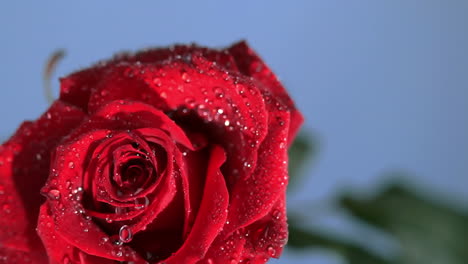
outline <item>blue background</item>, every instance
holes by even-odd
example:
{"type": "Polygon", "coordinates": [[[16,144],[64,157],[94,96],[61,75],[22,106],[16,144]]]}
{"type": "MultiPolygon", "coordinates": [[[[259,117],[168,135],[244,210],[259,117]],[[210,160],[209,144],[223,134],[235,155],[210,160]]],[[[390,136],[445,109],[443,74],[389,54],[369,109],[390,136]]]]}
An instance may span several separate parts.
{"type": "MultiPolygon", "coordinates": [[[[303,209],[305,224],[336,230],[364,244],[379,241],[370,237],[356,238],[357,227],[341,213],[326,210],[330,199],[344,187],[371,192],[388,180],[387,171],[401,170],[409,172],[406,179],[431,193],[466,207],[468,200],[468,1],[448,0],[372,0],[352,1],[346,0],[294,1],[83,1],[66,4],[62,1],[1,1],[0,6],[0,121],[0,139],[12,134],[23,119],[36,119],[47,107],[42,88],[42,70],[48,57],[56,48],[66,48],[68,55],[59,65],[55,77],[62,76],[123,50],[136,50],[144,47],[192,42],[215,47],[225,46],[245,38],[282,79],[306,118],[304,131],[315,133],[320,140],[320,152],[316,161],[304,170],[304,182],[292,192],[289,201],[291,210],[303,209]]],[[[318,250],[310,252],[287,252],[281,260],[272,263],[344,263],[341,259],[328,252],[318,250]]],[[[57,93],[59,83],[55,80],[54,86],[57,93]]]]}

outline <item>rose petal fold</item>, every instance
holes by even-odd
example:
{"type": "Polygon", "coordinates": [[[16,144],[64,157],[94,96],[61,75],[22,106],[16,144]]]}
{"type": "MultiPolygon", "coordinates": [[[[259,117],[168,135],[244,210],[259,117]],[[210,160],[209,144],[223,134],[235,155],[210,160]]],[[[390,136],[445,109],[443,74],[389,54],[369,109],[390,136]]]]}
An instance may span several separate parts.
{"type": "Polygon", "coordinates": [[[27,255],[28,251],[39,262],[44,256],[45,252],[35,231],[40,204],[45,200],[40,194],[40,189],[48,177],[50,160],[50,154],[49,150],[55,148],[65,135],[77,126],[84,117],[83,112],[75,107],[61,101],[56,101],[40,118],[33,122],[25,122],[7,142],[0,146],[0,205],[2,209],[0,217],[0,248],[23,251],[27,255]]]}
{"type": "Polygon", "coordinates": [[[167,264],[178,264],[180,263],[191,264],[195,263],[203,257],[214,240],[221,230],[225,223],[227,215],[227,207],[229,203],[229,195],[227,190],[225,181],[220,169],[226,158],[224,150],[218,146],[214,146],[211,152],[206,179],[203,198],[196,218],[193,227],[183,245],[175,254],[164,261],[167,264]]]}

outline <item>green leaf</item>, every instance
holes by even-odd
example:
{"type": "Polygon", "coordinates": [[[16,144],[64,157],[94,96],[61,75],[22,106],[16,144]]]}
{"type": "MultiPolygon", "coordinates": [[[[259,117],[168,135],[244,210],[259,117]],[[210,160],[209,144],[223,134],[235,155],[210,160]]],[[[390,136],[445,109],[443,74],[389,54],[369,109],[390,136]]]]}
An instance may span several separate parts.
{"type": "Polygon", "coordinates": [[[401,248],[401,259],[396,263],[427,264],[468,264],[468,245],[466,241],[468,237],[468,214],[438,203],[422,196],[400,184],[392,184],[375,197],[368,199],[358,199],[350,195],[345,195],[340,198],[341,205],[357,218],[387,232],[392,235],[399,241],[401,248]]]}
{"type": "Polygon", "coordinates": [[[350,264],[390,264],[389,261],[381,257],[370,252],[366,249],[344,240],[330,234],[321,234],[311,230],[306,230],[297,226],[297,225],[294,221],[290,220],[288,247],[296,249],[317,248],[321,248],[334,251],[343,256],[348,260],[350,264]]]}

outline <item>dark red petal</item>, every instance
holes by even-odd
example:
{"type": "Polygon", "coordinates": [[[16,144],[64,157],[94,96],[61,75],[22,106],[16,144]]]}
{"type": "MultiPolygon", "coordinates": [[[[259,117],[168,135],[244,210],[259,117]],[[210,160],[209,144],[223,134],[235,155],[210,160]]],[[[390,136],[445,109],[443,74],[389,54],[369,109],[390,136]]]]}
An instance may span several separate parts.
{"type": "Polygon", "coordinates": [[[67,263],[66,261],[70,261],[69,263],[75,263],[77,260],[75,254],[76,248],[70,245],[57,234],[56,235],[55,224],[53,218],[50,212],[49,204],[45,203],[45,204],[41,206],[39,218],[37,227],[39,236],[40,236],[48,253],[49,261],[53,263],[67,263]]]}
{"type": "Polygon", "coordinates": [[[201,203],[203,195],[203,187],[205,183],[205,177],[210,154],[208,148],[205,148],[195,152],[185,152],[182,157],[176,155],[176,161],[181,167],[182,183],[185,202],[185,210],[186,216],[184,224],[184,237],[188,234],[189,230],[193,225],[201,203]]]}
{"type": "Polygon", "coordinates": [[[266,215],[271,209],[276,202],[285,192],[288,181],[287,162],[287,145],[289,118],[289,112],[279,112],[274,113],[270,113],[269,122],[270,123],[268,137],[261,143],[257,165],[254,172],[249,177],[242,181],[237,182],[231,193],[232,197],[228,219],[229,223],[224,229],[228,232],[236,230],[250,224],[266,215]],[[278,125],[279,120],[285,124],[278,125]]]}
{"type": "Polygon", "coordinates": [[[86,112],[90,93],[93,88],[100,79],[102,75],[106,68],[97,66],[84,70],[76,72],[64,78],[60,78],[60,100],[72,104],[86,112]]]}
{"type": "Polygon", "coordinates": [[[233,57],[237,64],[239,71],[244,74],[252,77],[261,82],[265,88],[269,90],[276,99],[286,106],[291,113],[291,117],[288,141],[288,145],[291,144],[299,128],[303,121],[303,117],[299,111],[296,108],[292,100],[284,87],[280,82],[277,77],[258,55],[255,51],[251,49],[245,41],[242,41],[231,46],[228,50],[233,57]]]}
{"type": "Polygon", "coordinates": [[[214,146],[211,155],[205,183],[203,199],[193,227],[182,247],[172,256],[163,262],[167,264],[178,264],[182,263],[189,264],[193,264],[200,260],[206,253],[214,240],[224,226],[226,219],[229,200],[229,195],[224,178],[220,170],[226,158],[224,150],[218,146],[214,146]]]}
{"type": "Polygon", "coordinates": [[[175,141],[190,149],[194,148],[183,130],[172,120],[164,113],[150,105],[139,102],[124,100],[119,100],[117,101],[108,102],[92,115],[89,120],[85,123],[70,136],[71,139],[82,134],[96,129],[121,130],[131,130],[141,128],[157,128],[166,132],[175,141]]]}
{"type": "Polygon", "coordinates": [[[268,114],[266,110],[263,96],[250,79],[224,70],[201,57],[193,56],[190,62],[179,59],[167,61],[159,65],[123,65],[114,68],[103,80],[92,96],[89,109],[92,111],[99,106],[113,101],[130,97],[140,96],[140,100],[163,107],[162,110],[174,116],[175,120],[181,125],[185,123],[183,113],[192,114],[187,118],[200,122],[188,128],[209,131],[210,142],[223,145],[229,158],[223,170],[229,186],[240,178],[248,177],[253,170],[256,163],[258,147],[266,135],[268,114]],[[144,82],[147,86],[147,91],[134,93],[135,87],[143,87],[144,82]],[[156,102],[151,102],[154,98],[152,94],[161,95],[156,102]],[[158,82],[154,82],[154,78],[158,78],[158,82]],[[103,90],[107,92],[102,95],[103,90]]]}
{"type": "Polygon", "coordinates": [[[43,253],[43,248],[35,231],[40,204],[44,201],[39,191],[46,180],[49,172],[50,152],[60,141],[64,135],[68,134],[85,116],[82,112],[74,107],[57,100],[36,122],[25,122],[7,142],[0,147],[0,207],[0,248],[7,248],[20,250],[34,254],[38,257],[43,253]]]}
{"type": "Polygon", "coordinates": [[[0,248],[0,264],[13,264],[11,263],[18,264],[48,264],[47,256],[43,255],[39,257],[35,254],[33,254],[19,250],[10,249],[4,248],[0,248]]]}
{"type": "MultiPolygon", "coordinates": [[[[54,223],[55,234],[65,241],[65,244],[78,249],[86,254],[114,260],[127,261],[138,261],[142,259],[130,248],[126,246],[118,245],[113,244],[106,233],[105,233],[89,218],[77,211],[76,208],[79,204],[65,206],[61,207],[58,201],[49,200],[43,207],[49,206],[54,223]]],[[[60,255],[65,255],[68,247],[58,248],[46,248],[49,255],[55,254],[60,255]],[[50,252],[55,249],[55,252],[50,252]]],[[[41,238],[45,240],[45,244],[51,244],[47,240],[51,238],[47,236],[47,230],[41,233],[41,238]]],[[[41,210],[41,215],[46,214],[48,209],[41,210]]]]}
{"type": "MultiPolygon", "coordinates": [[[[102,76],[110,69],[120,64],[136,64],[140,63],[149,64],[157,64],[172,58],[185,58],[189,57],[193,54],[197,54],[203,56],[209,60],[217,63],[226,70],[237,71],[237,66],[230,54],[222,50],[218,50],[210,49],[193,45],[189,46],[185,45],[180,45],[171,47],[151,49],[133,54],[120,54],[111,60],[101,62],[87,69],[76,72],[66,77],[61,79],[60,99],[77,106],[87,111],[88,107],[88,101],[93,90],[101,80],[102,76]]],[[[133,90],[134,94],[138,94],[138,90],[133,90]]],[[[127,99],[133,98],[129,96],[127,99]]]]}
{"type": "Polygon", "coordinates": [[[227,237],[223,235],[219,235],[214,241],[206,255],[202,261],[197,263],[200,264],[211,263],[207,261],[210,261],[213,263],[242,263],[243,258],[244,246],[246,242],[246,237],[244,233],[239,231],[233,233],[227,237]]]}
{"type": "Polygon", "coordinates": [[[257,259],[258,263],[265,263],[270,258],[277,258],[280,256],[287,241],[288,231],[286,219],[285,195],[284,193],[275,204],[270,212],[261,219],[244,229],[250,234],[246,238],[247,242],[244,249],[244,259],[257,259]]]}

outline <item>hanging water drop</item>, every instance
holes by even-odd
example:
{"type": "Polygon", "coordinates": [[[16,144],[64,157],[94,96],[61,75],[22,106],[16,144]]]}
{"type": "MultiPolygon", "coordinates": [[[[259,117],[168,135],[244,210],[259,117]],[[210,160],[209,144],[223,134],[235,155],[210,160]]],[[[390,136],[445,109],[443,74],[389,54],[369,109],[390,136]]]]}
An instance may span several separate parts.
{"type": "Polygon", "coordinates": [[[123,225],[120,229],[119,234],[119,238],[123,243],[127,243],[131,241],[133,237],[132,231],[131,230],[129,226],[125,225],[123,225]]]}

